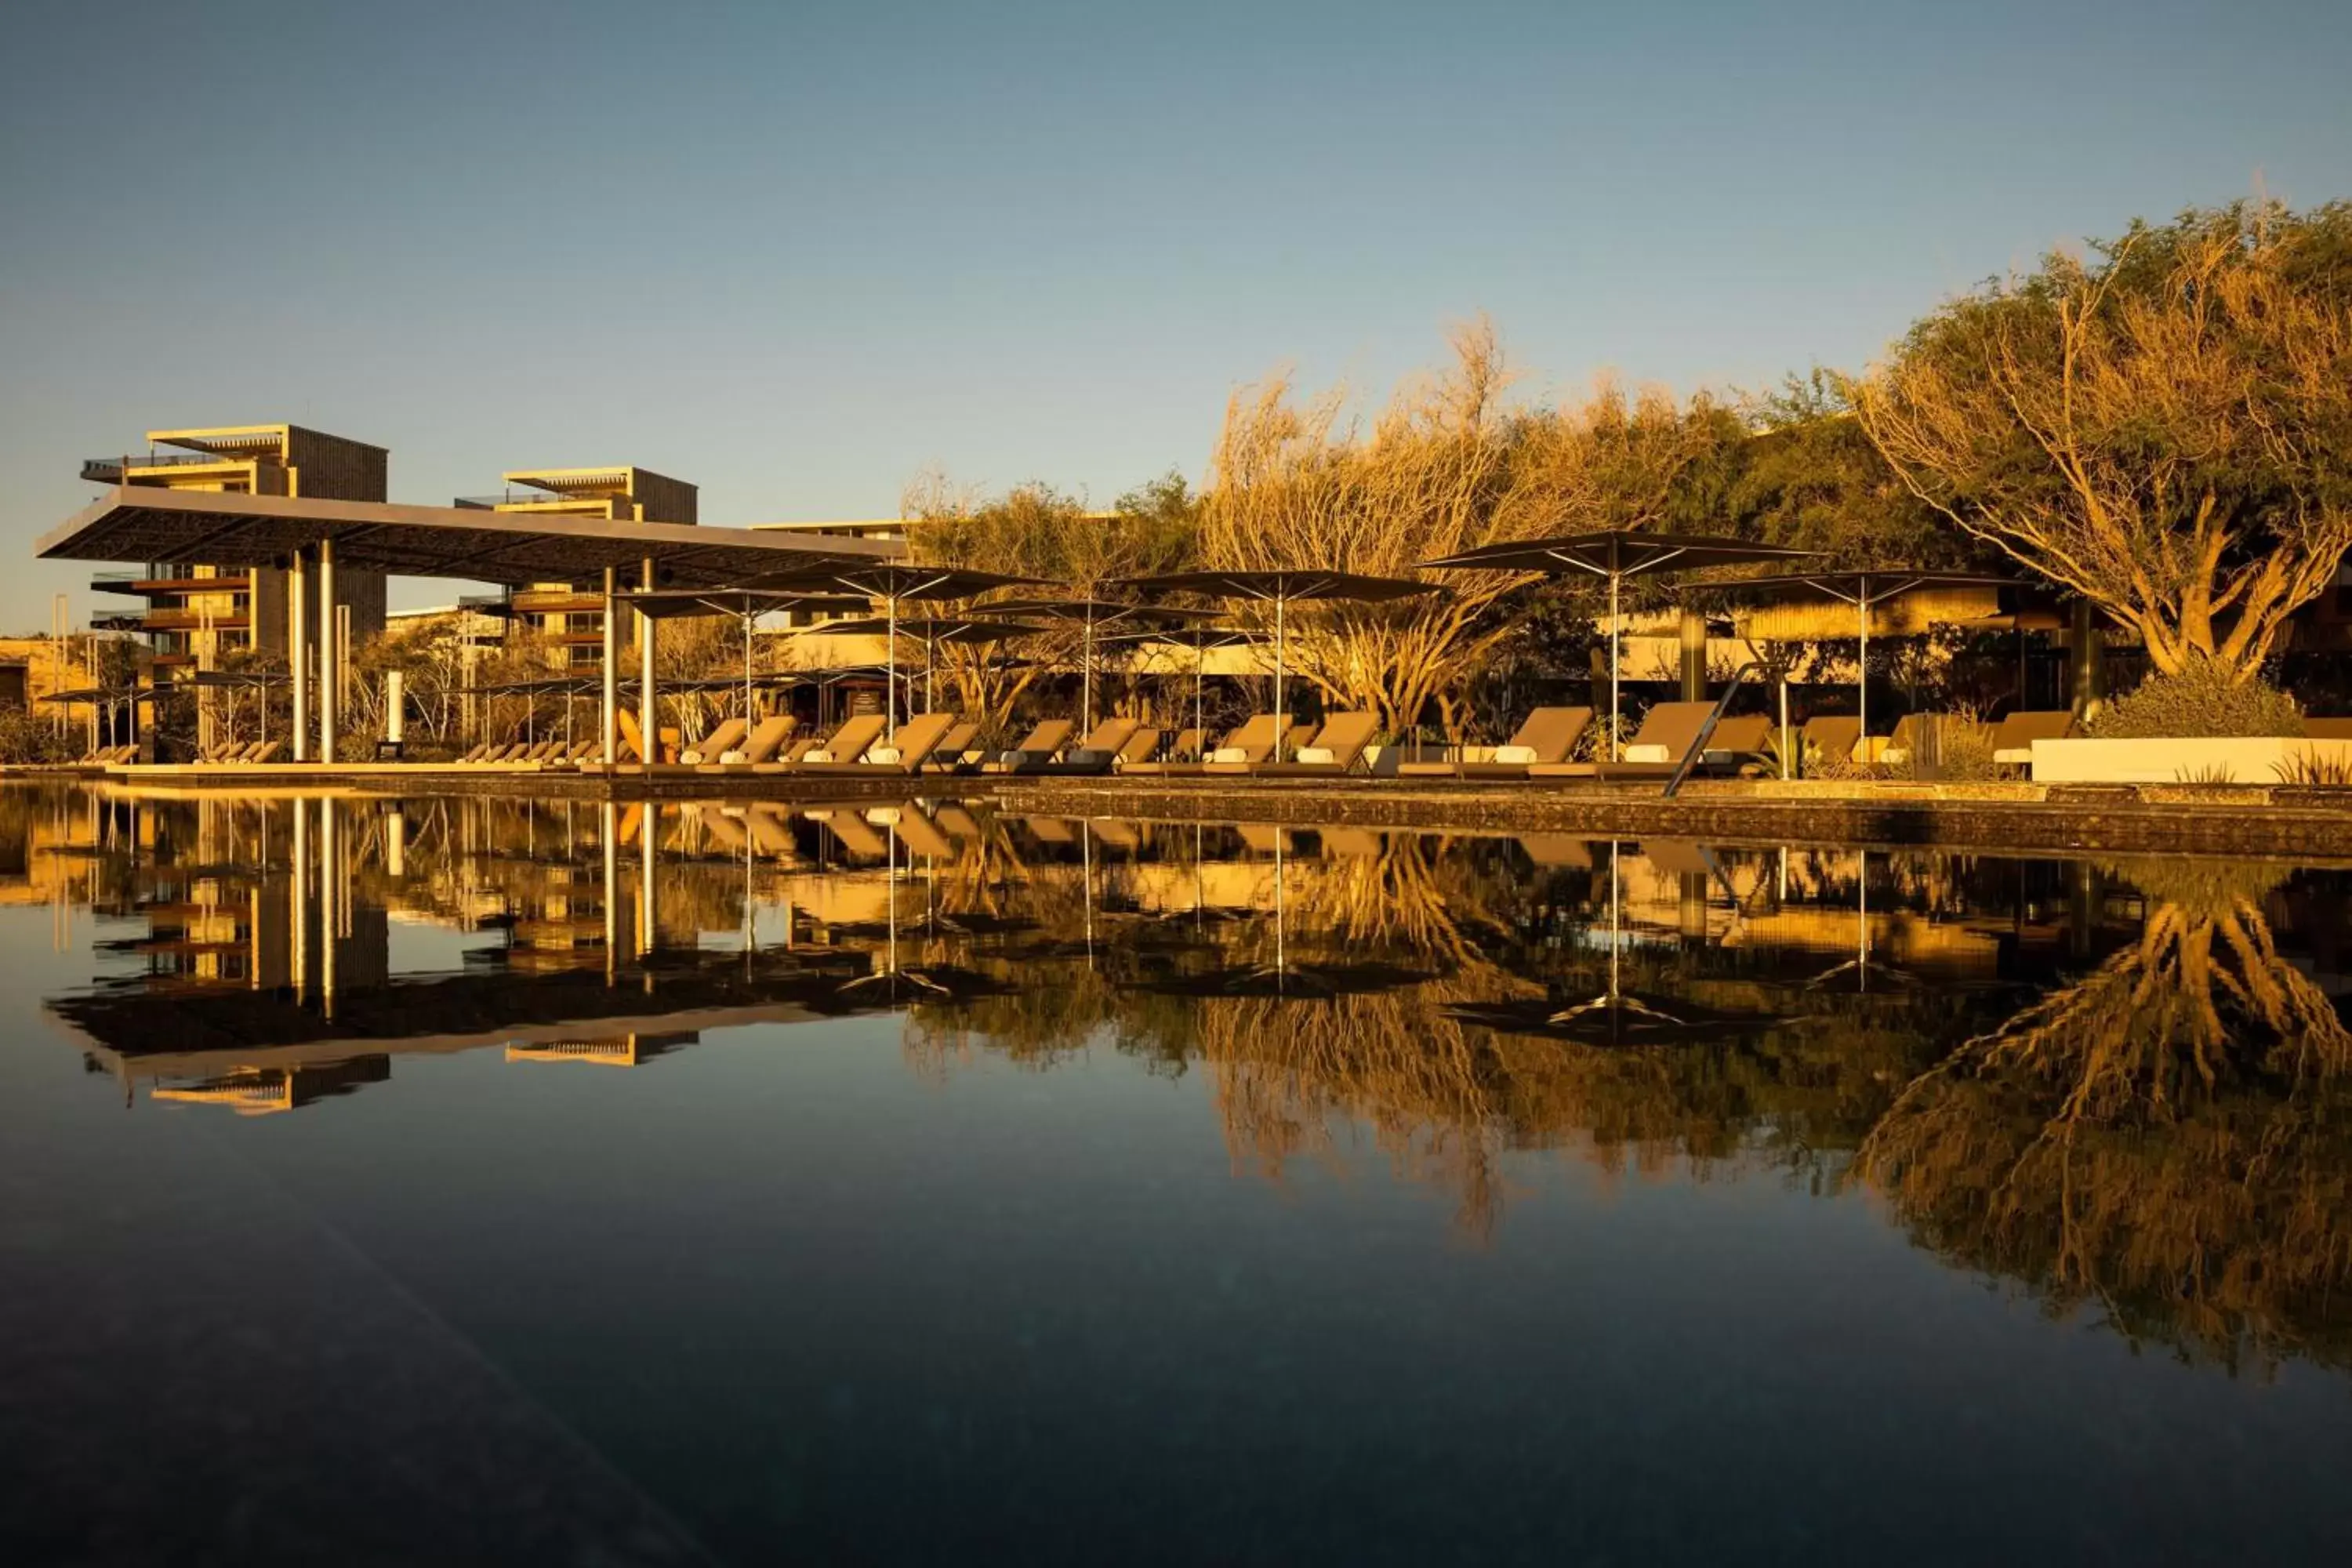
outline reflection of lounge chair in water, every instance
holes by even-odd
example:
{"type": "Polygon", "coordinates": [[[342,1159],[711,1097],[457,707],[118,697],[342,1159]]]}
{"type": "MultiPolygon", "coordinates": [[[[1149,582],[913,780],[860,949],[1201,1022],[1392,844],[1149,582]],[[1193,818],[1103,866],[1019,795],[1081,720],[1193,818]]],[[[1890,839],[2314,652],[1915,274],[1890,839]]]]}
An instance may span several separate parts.
{"type": "Polygon", "coordinates": [[[836,810],[818,819],[824,821],[845,853],[859,858],[887,858],[890,853],[887,842],[860,817],[848,810],[836,810]]]}
{"type": "Polygon", "coordinates": [[[1538,868],[1590,869],[1593,863],[1589,845],[1580,837],[1565,834],[1536,834],[1519,836],[1517,844],[1538,868]]]}
{"type": "Polygon", "coordinates": [[[948,860],[957,858],[958,848],[919,804],[910,801],[899,805],[872,808],[866,814],[867,822],[890,828],[910,853],[948,860]]]}

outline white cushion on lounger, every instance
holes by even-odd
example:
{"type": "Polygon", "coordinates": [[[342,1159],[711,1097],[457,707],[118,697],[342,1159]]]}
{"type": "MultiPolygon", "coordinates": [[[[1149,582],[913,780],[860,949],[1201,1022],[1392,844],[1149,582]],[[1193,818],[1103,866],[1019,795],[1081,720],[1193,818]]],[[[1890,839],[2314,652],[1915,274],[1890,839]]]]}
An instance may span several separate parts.
{"type": "Polygon", "coordinates": [[[2033,754],[2031,747],[2020,748],[2005,748],[1994,751],[1991,761],[2000,764],[2027,764],[2032,762],[2033,754]]]}
{"type": "Polygon", "coordinates": [[[721,765],[743,763],[748,760],[748,753],[735,749],[721,752],[718,760],[721,765]]]}
{"type": "MultiPolygon", "coordinates": [[[[820,748],[805,752],[800,761],[810,763],[831,763],[835,759],[829,751],[820,748]]],[[[740,760],[737,753],[729,753],[729,760],[740,760]]]]}
{"type": "Polygon", "coordinates": [[[903,753],[898,748],[888,746],[877,746],[866,752],[866,760],[873,763],[883,764],[898,763],[903,760],[903,753]]]}
{"type": "Polygon", "coordinates": [[[1206,754],[1205,761],[1220,763],[1239,763],[1248,761],[1247,749],[1236,747],[1216,748],[1206,754]]]}
{"type": "Polygon", "coordinates": [[[1674,760],[1670,748],[1663,743],[1629,744],[1623,750],[1623,760],[1630,763],[1660,763],[1674,760]]]}
{"type": "Polygon", "coordinates": [[[1538,760],[1538,752],[1534,747],[1523,745],[1501,745],[1494,749],[1492,759],[1495,763],[1522,764],[1532,763],[1538,760]]]}
{"type": "Polygon", "coordinates": [[[1328,747],[1301,747],[1296,753],[1296,761],[1302,763],[1319,764],[1329,764],[1336,761],[1335,752],[1328,747]]]}

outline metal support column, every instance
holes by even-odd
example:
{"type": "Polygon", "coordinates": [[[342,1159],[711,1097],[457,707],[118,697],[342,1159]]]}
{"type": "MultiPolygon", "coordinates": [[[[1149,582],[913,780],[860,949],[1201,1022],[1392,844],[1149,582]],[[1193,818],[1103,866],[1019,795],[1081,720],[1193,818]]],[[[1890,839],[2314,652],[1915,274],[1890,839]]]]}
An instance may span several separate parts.
{"type": "Polygon", "coordinates": [[[618,762],[617,710],[617,608],[614,602],[616,584],[616,570],[609,566],[604,570],[604,592],[601,730],[602,759],[608,768],[618,762]]]}
{"type": "MultiPolygon", "coordinates": [[[[654,617],[641,610],[635,616],[639,646],[639,729],[647,753],[645,759],[648,763],[657,760],[660,752],[656,680],[656,623],[654,617]]],[[[656,585],[656,562],[649,556],[642,561],[638,584],[641,590],[651,591],[656,585]]]]}
{"type": "Polygon", "coordinates": [[[336,762],[336,737],[340,671],[334,589],[332,540],[323,538],[318,545],[319,569],[319,752],[321,763],[331,765],[336,762]]]}
{"type": "Polygon", "coordinates": [[[291,685],[291,755],[296,762],[307,761],[310,757],[309,694],[309,613],[305,551],[298,547],[290,558],[288,572],[288,649],[291,685]]]}

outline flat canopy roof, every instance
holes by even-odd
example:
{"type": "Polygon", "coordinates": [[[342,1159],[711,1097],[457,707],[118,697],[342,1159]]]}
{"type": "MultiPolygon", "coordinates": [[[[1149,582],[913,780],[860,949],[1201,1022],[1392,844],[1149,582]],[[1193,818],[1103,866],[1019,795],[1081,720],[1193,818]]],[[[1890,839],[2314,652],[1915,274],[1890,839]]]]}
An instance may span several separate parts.
{"type": "Polygon", "coordinates": [[[120,486],[37,542],[35,553],[43,558],[110,562],[178,562],[270,565],[300,548],[332,539],[337,564],[343,569],[523,585],[541,581],[588,581],[610,565],[632,573],[646,556],[654,558],[666,583],[679,586],[714,586],[799,568],[829,557],[897,558],[904,550],[899,542],[790,534],[694,525],[490,512],[478,510],[120,486]]]}

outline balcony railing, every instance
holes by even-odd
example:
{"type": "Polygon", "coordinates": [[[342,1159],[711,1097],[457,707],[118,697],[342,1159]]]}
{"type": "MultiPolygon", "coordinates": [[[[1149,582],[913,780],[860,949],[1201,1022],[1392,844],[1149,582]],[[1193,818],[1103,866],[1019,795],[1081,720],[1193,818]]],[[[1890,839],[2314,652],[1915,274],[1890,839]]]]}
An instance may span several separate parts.
{"type": "Polygon", "coordinates": [[[126,469],[144,469],[239,464],[255,459],[212,453],[173,453],[170,454],[126,455],[87,458],[81,464],[81,477],[86,482],[121,483],[126,469]]]}
{"type": "Polygon", "coordinates": [[[602,498],[578,498],[548,492],[527,490],[510,490],[500,494],[476,496],[461,496],[453,499],[452,504],[455,508],[468,510],[494,510],[501,506],[528,504],[536,505],[552,504],[584,499],[594,500],[602,498]]]}

